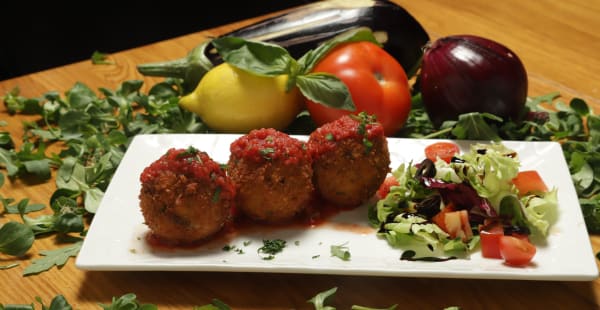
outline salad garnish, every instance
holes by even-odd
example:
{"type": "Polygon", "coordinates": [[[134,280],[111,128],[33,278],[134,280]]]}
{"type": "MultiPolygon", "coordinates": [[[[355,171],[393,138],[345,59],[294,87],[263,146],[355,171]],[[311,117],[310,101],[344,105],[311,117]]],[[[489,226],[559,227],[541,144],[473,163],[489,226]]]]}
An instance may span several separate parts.
{"type": "MultiPolygon", "coordinates": [[[[535,171],[529,171],[528,177],[537,176],[541,187],[528,188],[526,193],[520,183],[531,183],[531,181],[517,182],[521,174],[519,157],[517,153],[500,142],[473,143],[469,150],[461,154],[455,153],[450,159],[434,158],[429,157],[418,163],[411,162],[401,164],[383,185],[389,188],[380,189],[379,194],[384,193],[369,212],[370,222],[378,228],[378,235],[386,240],[392,246],[411,251],[411,260],[420,257],[447,257],[451,255],[466,256],[478,247],[490,247],[489,241],[480,242],[480,234],[493,226],[501,227],[500,234],[492,246],[499,247],[500,258],[509,264],[509,251],[500,245],[510,243],[498,241],[504,236],[516,237],[523,242],[532,243],[531,240],[544,240],[557,216],[557,188],[548,189],[535,171]]],[[[443,261],[429,258],[428,261],[443,261]]]]}

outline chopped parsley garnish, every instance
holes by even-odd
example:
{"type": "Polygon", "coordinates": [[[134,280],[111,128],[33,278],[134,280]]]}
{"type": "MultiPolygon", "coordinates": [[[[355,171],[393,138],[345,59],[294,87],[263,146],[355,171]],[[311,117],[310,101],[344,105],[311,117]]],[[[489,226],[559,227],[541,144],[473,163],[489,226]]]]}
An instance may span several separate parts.
{"type": "Polygon", "coordinates": [[[191,163],[192,162],[197,162],[202,163],[202,160],[199,153],[200,151],[192,146],[189,146],[186,150],[182,152],[177,155],[177,158],[182,158],[186,161],[191,163]]]}
{"type": "Polygon", "coordinates": [[[367,153],[372,149],[373,145],[373,143],[368,139],[367,134],[368,134],[367,129],[367,125],[372,124],[376,122],[376,118],[375,115],[370,115],[365,112],[360,112],[359,114],[355,116],[359,123],[357,130],[357,133],[362,136],[363,136],[362,142],[365,147],[365,153],[367,153]]]}
{"type": "Polygon", "coordinates": [[[189,146],[187,149],[179,154],[178,153],[178,157],[182,157],[195,156],[199,151],[199,150],[192,146],[189,146]]]}
{"type": "Polygon", "coordinates": [[[371,152],[369,151],[372,149],[373,145],[373,143],[365,137],[362,141],[364,146],[365,146],[365,153],[371,152]]]}
{"type": "MultiPolygon", "coordinates": [[[[226,245],[224,246],[223,246],[222,250],[228,252],[234,251],[235,252],[238,254],[245,254],[245,253],[244,249],[235,245],[226,245]]],[[[250,241],[246,241],[242,243],[244,247],[248,246],[251,242],[250,241]]]]}
{"type": "Polygon", "coordinates": [[[269,148],[271,147],[267,148],[266,148],[259,150],[259,152],[262,156],[263,158],[267,160],[271,160],[272,158],[268,155],[275,153],[275,152],[274,148],[269,148]]]}
{"type": "Polygon", "coordinates": [[[267,240],[263,240],[263,246],[259,248],[258,247],[258,252],[261,256],[263,260],[271,260],[275,258],[275,254],[282,252],[286,245],[286,241],[281,239],[271,239],[273,240],[265,239],[267,240]]]}
{"type": "Polygon", "coordinates": [[[215,190],[214,194],[213,192],[212,203],[216,203],[218,202],[220,198],[220,194],[222,190],[221,187],[217,187],[215,190]]]}

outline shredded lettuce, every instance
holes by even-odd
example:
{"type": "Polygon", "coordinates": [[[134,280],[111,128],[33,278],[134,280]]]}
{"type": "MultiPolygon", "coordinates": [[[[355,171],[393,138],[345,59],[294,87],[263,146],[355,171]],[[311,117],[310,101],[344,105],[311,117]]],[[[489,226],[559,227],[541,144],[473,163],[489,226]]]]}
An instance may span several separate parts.
{"type": "Polygon", "coordinates": [[[511,180],[517,176],[520,166],[519,158],[515,151],[508,148],[499,142],[493,142],[489,144],[478,143],[471,145],[470,151],[458,157],[465,161],[464,163],[452,163],[453,168],[462,179],[468,181],[471,186],[476,190],[480,197],[487,198],[492,206],[498,211],[501,200],[508,195],[516,194],[516,190],[512,184],[511,180]]]}
{"type": "Polygon", "coordinates": [[[390,187],[390,191],[386,197],[378,201],[376,206],[377,212],[377,221],[381,223],[385,222],[391,214],[396,214],[412,209],[412,201],[422,199],[430,195],[431,191],[424,188],[414,176],[416,169],[412,163],[406,164],[403,163],[391,173],[398,181],[399,185],[390,187]]]}
{"type": "Polygon", "coordinates": [[[522,197],[521,200],[526,220],[532,229],[532,234],[538,233],[545,237],[548,235],[549,227],[558,219],[558,210],[557,189],[555,188],[540,196],[541,195],[531,195],[522,197]]]}
{"type": "Polygon", "coordinates": [[[371,223],[379,228],[379,236],[386,239],[392,247],[409,247],[413,250],[424,251],[431,253],[461,252],[467,253],[474,249],[480,241],[477,234],[469,240],[453,239],[431,218],[436,212],[429,214],[421,209],[441,208],[449,201],[463,209],[468,209],[471,226],[482,224],[484,219],[499,216],[512,218],[512,225],[529,229],[532,233],[543,237],[547,236],[550,227],[557,217],[557,193],[556,189],[543,194],[531,195],[519,198],[518,191],[512,181],[518,174],[520,169],[520,161],[517,153],[500,142],[474,143],[466,153],[457,155],[455,160],[448,163],[440,159],[434,163],[435,175],[418,175],[420,164],[404,163],[392,172],[399,184],[391,187],[388,195],[379,200],[369,215],[371,223]]]}

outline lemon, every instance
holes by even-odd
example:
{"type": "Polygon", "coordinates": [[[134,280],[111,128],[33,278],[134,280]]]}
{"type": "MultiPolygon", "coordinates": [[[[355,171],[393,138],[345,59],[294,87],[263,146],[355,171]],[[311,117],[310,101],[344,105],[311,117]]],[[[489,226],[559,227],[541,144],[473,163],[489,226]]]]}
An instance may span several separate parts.
{"type": "Polygon", "coordinates": [[[304,103],[303,97],[297,87],[288,92],[285,91],[287,75],[272,77],[259,76],[237,68],[226,63],[222,63],[206,73],[202,78],[194,91],[180,99],[180,106],[200,116],[205,124],[216,131],[236,133],[245,133],[253,129],[264,128],[272,128],[281,130],[290,125],[302,108],[304,103]]]}

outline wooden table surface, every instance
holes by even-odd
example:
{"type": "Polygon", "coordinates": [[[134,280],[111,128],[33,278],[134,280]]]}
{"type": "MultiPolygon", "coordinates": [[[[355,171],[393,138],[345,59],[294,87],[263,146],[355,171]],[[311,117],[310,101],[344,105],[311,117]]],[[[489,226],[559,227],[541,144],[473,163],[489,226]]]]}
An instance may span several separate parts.
{"type": "MultiPolygon", "coordinates": [[[[160,309],[192,309],[194,305],[203,305],[216,297],[235,308],[253,309],[312,308],[306,301],[319,292],[338,286],[334,304],[340,309],[348,309],[354,304],[377,307],[399,304],[399,309],[439,309],[454,305],[467,309],[598,309],[600,305],[600,280],[577,282],[490,280],[318,275],[251,273],[185,272],[88,272],[77,269],[72,258],[63,268],[24,278],[21,273],[30,262],[22,260],[19,267],[0,271],[0,303],[29,304],[39,295],[47,304],[56,294],[63,294],[75,309],[99,309],[98,303],[109,303],[113,296],[135,293],[141,302],[157,304],[160,309]]],[[[530,77],[530,95],[539,95],[559,90],[566,100],[575,97],[583,98],[600,113],[600,19],[600,0],[553,1],[549,0],[530,1],[514,0],[495,1],[397,0],[420,22],[433,38],[451,34],[468,33],[487,37],[506,44],[522,59],[530,77]]],[[[144,79],[146,87],[162,79],[142,77],[136,70],[137,64],[182,57],[208,35],[217,35],[254,21],[257,18],[117,53],[110,55],[117,65],[99,66],[85,61],[0,82],[0,94],[4,95],[15,86],[20,86],[22,96],[35,97],[51,90],[64,92],[79,81],[95,89],[102,87],[113,89],[123,81],[130,79],[144,79]]],[[[47,204],[55,188],[53,182],[32,186],[8,182],[0,190],[1,195],[18,199],[27,198],[34,202],[47,204]]],[[[22,116],[9,116],[1,106],[0,119],[8,122],[7,128],[18,141],[22,131],[22,116]]],[[[57,247],[53,238],[37,239],[29,253],[36,259],[38,251],[57,247]]],[[[589,236],[595,253],[600,251],[600,236],[589,236]]],[[[0,256],[0,266],[12,262],[11,257],[0,256]]],[[[0,224],[17,217],[2,216],[0,224]]]]}

